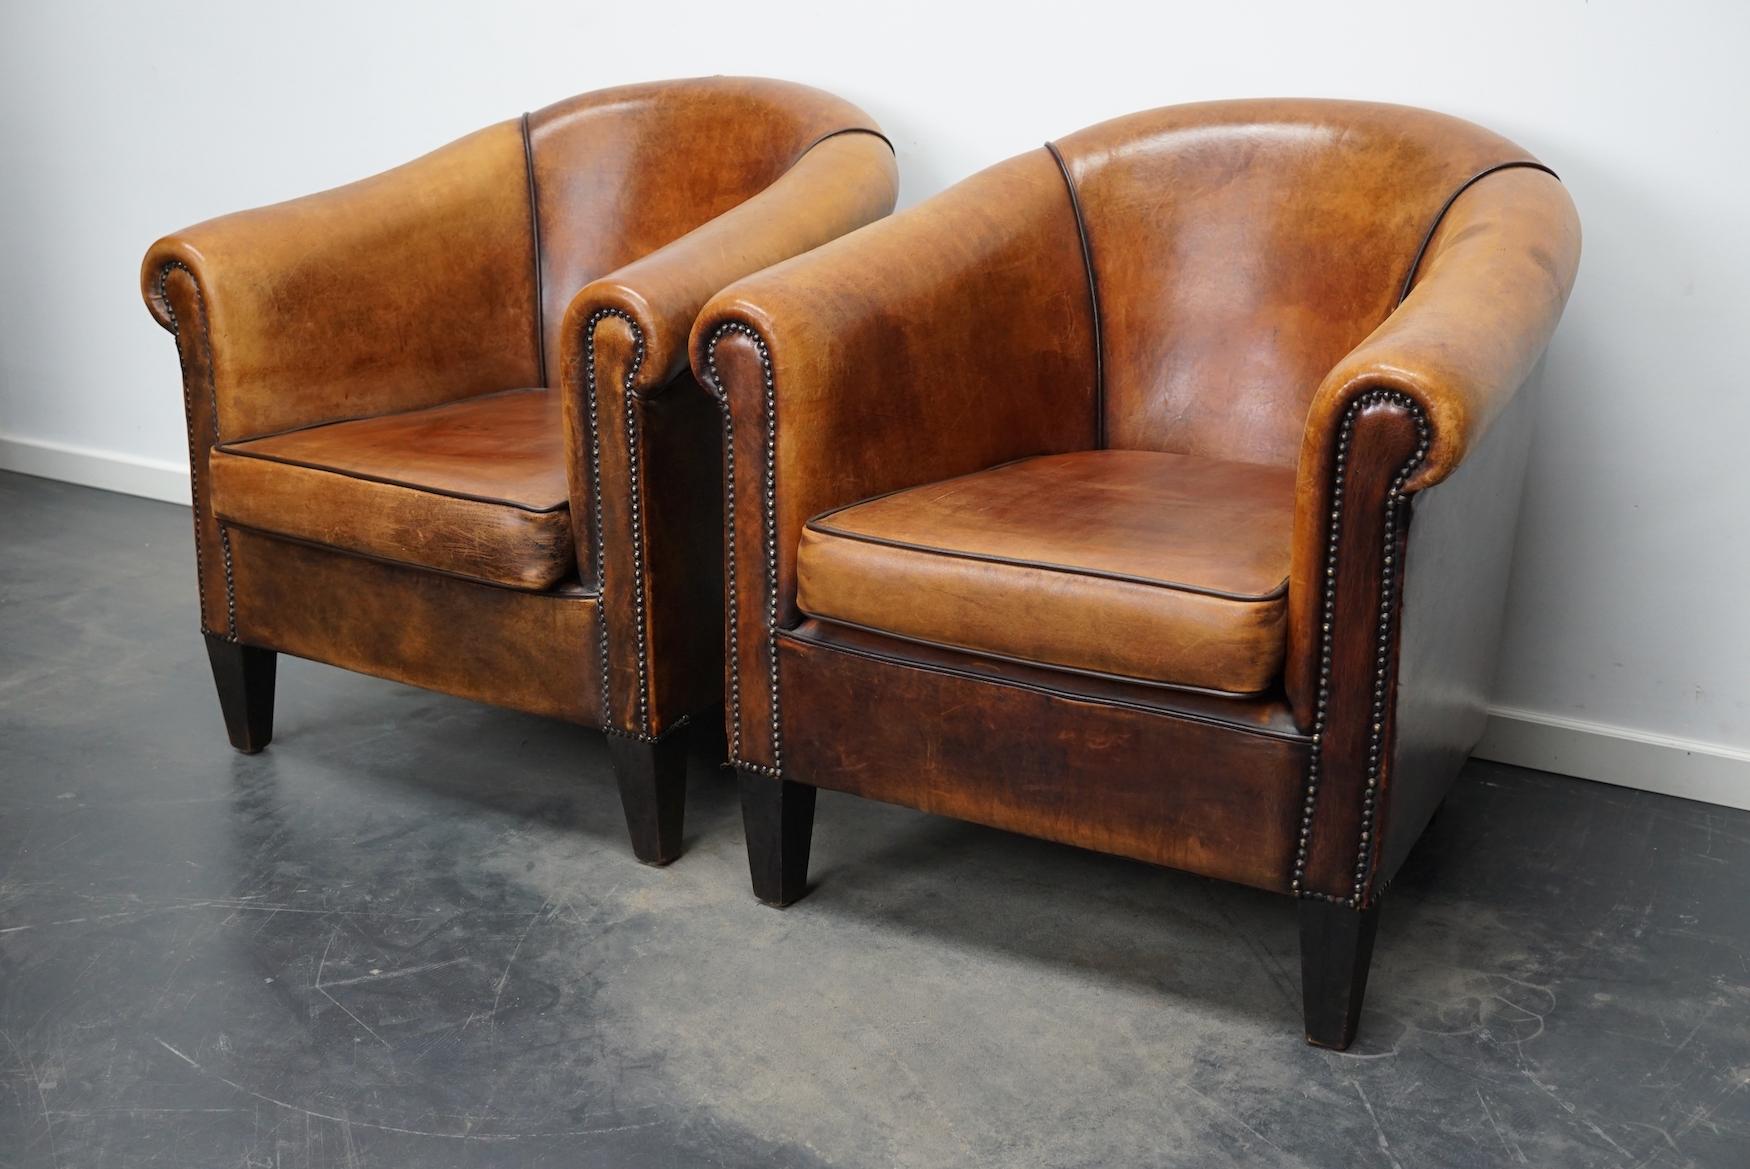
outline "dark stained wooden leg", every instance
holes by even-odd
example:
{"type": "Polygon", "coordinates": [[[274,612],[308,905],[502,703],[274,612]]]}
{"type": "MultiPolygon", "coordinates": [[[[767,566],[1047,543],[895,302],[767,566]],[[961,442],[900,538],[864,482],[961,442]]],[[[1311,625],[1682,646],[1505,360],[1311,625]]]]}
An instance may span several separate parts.
{"type": "Polygon", "coordinates": [[[673,732],[653,742],[610,732],[607,737],[634,853],[639,861],[653,865],[666,865],[680,855],[684,815],[687,761],[686,735],[673,732]]]}
{"type": "Polygon", "coordinates": [[[275,651],[240,644],[209,633],[204,635],[229,740],[234,748],[243,754],[256,754],[267,746],[272,736],[277,655],[275,651]]]}
{"type": "Polygon", "coordinates": [[[1379,905],[1358,911],[1335,903],[1305,897],[1298,902],[1302,966],[1303,1004],[1306,1039],[1312,1045],[1346,1051],[1354,1037],[1366,987],[1378,921],[1379,905]]]}
{"type": "Polygon", "coordinates": [[[774,778],[746,768],[739,768],[738,775],[751,878],[756,897],[766,904],[781,907],[796,901],[805,893],[816,793],[813,786],[774,778]]]}

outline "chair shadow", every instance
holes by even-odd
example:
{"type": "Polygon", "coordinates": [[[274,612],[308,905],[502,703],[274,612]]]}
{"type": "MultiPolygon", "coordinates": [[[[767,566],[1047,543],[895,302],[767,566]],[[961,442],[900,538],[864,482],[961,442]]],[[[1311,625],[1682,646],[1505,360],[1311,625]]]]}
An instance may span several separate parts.
{"type": "MultiPolygon", "coordinates": [[[[870,930],[926,936],[937,945],[1188,1004],[1236,1021],[1297,1034],[1301,1024],[1297,924],[1293,904],[1282,895],[826,791],[816,814],[809,895],[786,912],[805,918],[827,913],[870,930]]],[[[315,768],[394,799],[398,791],[439,811],[448,803],[577,835],[587,849],[630,853],[606,742],[599,731],[297,662],[292,686],[327,683],[288,709],[281,734],[262,756],[235,759],[236,774],[268,809],[288,757],[300,773],[315,768]]],[[[1436,818],[1396,879],[1382,917],[1374,967],[1388,978],[1420,977],[1416,963],[1393,961],[1395,941],[1414,918],[1444,912],[1426,899],[1449,849],[1453,816],[1436,818]]],[[[735,778],[712,757],[714,737],[700,728],[690,753],[685,851],[740,835],[735,778]]],[[[1412,983],[1394,986],[1404,996],[1439,990],[1412,983]]],[[[1358,1052],[1371,1044],[1365,1019],[1358,1052]]]]}
{"type": "MultiPolygon", "coordinates": [[[[283,656],[274,740],[259,757],[235,757],[232,770],[240,781],[259,782],[311,770],[343,774],[346,782],[387,795],[397,792],[437,807],[450,804],[579,834],[592,847],[630,851],[618,787],[604,734],[596,729],[480,703],[283,656]]],[[[735,809],[712,791],[721,765],[707,718],[681,731],[688,739],[688,800],[683,851],[716,833],[735,809]]]]}
{"type": "MultiPolygon", "coordinates": [[[[1298,926],[1294,903],[1285,896],[1228,882],[827,792],[817,810],[809,896],[796,904],[810,912],[850,916],[871,930],[926,936],[944,948],[971,950],[1065,976],[1156,996],[1229,1019],[1298,1035],[1302,1026],[1298,926]]],[[[1374,967],[1389,979],[1407,978],[1392,990],[1410,997],[1436,988],[1422,986],[1416,964],[1394,960],[1394,950],[1416,921],[1443,911],[1426,900],[1440,872],[1449,832],[1438,817],[1398,874],[1382,914],[1374,967]]],[[[1383,1038],[1365,1019],[1354,1052],[1365,1055],[1383,1038]]]]}

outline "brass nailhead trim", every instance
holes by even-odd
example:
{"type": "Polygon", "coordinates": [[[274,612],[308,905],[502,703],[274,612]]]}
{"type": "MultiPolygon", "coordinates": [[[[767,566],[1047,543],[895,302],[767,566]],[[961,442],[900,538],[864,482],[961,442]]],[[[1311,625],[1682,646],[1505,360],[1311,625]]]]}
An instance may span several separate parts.
{"type": "Polygon", "coordinates": [[[237,641],[237,614],[232,551],[228,526],[220,519],[218,526],[223,557],[224,573],[226,585],[227,603],[228,638],[233,641],[237,641]]]}
{"type": "Polygon", "coordinates": [[[1422,462],[1430,445],[1430,426],[1423,408],[1410,396],[1392,389],[1366,391],[1349,404],[1339,429],[1323,585],[1318,691],[1296,858],[1291,881],[1291,894],[1361,908],[1378,836],[1378,786],[1384,763],[1383,749],[1391,675],[1392,620],[1400,579],[1396,563],[1396,548],[1404,498],[1403,485],[1422,462]],[[1377,618],[1367,775],[1362,804],[1362,824],[1351,893],[1345,898],[1306,889],[1304,881],[1322,766],[1323,739],[1328,727],[1338,549],[1341,531],[1345,476],[1355,421],[1367,406],[1387,403],[1404,409],[1412,415],[1419,435],[1415,453],[1398,469],[1386,496],[1379,607],[1377,618]]]}
{"type": "MultiPolygon", "coordinates": [[[[203,293],[194,272],[180,261],[172,260],[160,267],[156,284],[156,293],[170,320],[170,332],[180,340],[180,323],[166,289],[168,277],[173,270],[179,270],[188,275],[194,288],[196,303],[201,318],[199,336],[206,357],[207,385],[212,415],[213,440],[217,442],[219,437],[216,383],[203,293]]],[[[201,514],[201,481],[199,459],[195,457],[195,430],[193,404],[188,392],[188,371],[181,344],[176,346],[184,388],[186,425],[190,449],[190,472],[195,551],[197,564],[197,594],[204,633],[206,602],[201,514]]],[[[219,526],[227,593],[227,640],[237,641],[233,565],[228,535],[222,522],[219,526]]]]}
{"type": "MultiPolygon", "coordinates": [[[[624,379],[624,419],[628,450],[628,487],[631,509],[630,522],[633,565],[634,633],[636,649],[637,706],[639,731],[634,736],[651,742],[647,676],[647,630],[645,604],[641,485],[636,411],[632,387],[645,359],[644,335],[630,314],[615,308],[602,308],[591,315],[585,325],[585,367],[589,414],[592,497],[595,542],[594,553],[598,595],[606,599],[606,539],[603,520],[598,403],[595,364],[595,335],[598,325],[608,317],[623,320],[632,332],[636,350],[624,379]]],[[[607,729],[614,724],[610,695],[609,631],[606,604],[598,605],[598,619],[601,677],[602,726],[607,729]]]]}
{"type": "Polygon", "coordinates": [[[604,734],[649,744],[660,742],[691,724],[691,714],[680,717],[670,724],[662,734],[629,731],[610,726],[602,728],[604,734]]]}
{"type": "Polygon", "coordinates": [[[740,322],[724,322],[713,332],[706,346],[708,387],[717,399],[723,414],[726,486],[725,512],[726,518],[726,588],[729,614],[730,706],[731,739],[730,758],[732,765],[777,777],[781,772],[782,748],[776,630],[777,602],[777,537],[775,523],[775,443],[776,409],[773,368],[767,343],[754,329],[740,322]],[[736,667],[740,637],[735,522],[735,455],[733,417],[716,365],[716,345],[730,332],[748,337],[756,347],[763,369],[765,422],[763,500],[765,566],[767,578],[767,630],[773,766],[754,764],[742,760],[740,671],[736,667]]]}

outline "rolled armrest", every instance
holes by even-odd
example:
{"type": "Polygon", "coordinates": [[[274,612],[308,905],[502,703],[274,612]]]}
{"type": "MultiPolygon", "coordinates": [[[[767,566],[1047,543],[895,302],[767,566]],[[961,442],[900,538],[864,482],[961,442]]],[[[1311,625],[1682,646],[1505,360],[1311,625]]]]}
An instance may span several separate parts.
{"type": "Polygon", "coordinates": [[[412,408],[478,392],[540,383],[529,193],[521,128],[514,120],[478,132],[396,169],[334,190],[201,223],[155,242],[141,269],[143,294],[156,319],[180,336],[192,326],[200,335],[192,347],[210,367],[210,386],[217,438],[230,439],[345,417],[412,408]]]}
{"type": "Polygon", "coordinates": [[[583,288],[569,303],[560,335],[560,366],[574,527],[581,578],[597,582],[611,630],[607,640],[609,725],[622,733],[656,737],[672,727],[677,712],[694,711],[720,694],[720,588],[712,570],[696,563],[721,532],[720,481],[714,459],[697,457],[714,449],[717,420],[708,400],[696,393],[655,395],[686,369],[688,334],[708,297],[735,279],[844,235],[891,211],[897,192],[897,171],[890,146],[876,133],[854,129],[819,140],[766,189],[671,243],[583,288]]]}
{"type": "Polygon", "coordinates": [[[1548,344],[1572,287],[1580,253],[1580,228],[1571,200],[1558,180],[1547,172],[1527,167],[1497,172],[1474,184],[1453,203],[1430,240],[1410,293],[1395,311],[1327,375],[1312,403],[1300,465],[1303,499],[1311,480],[1326,481],[1332,438],[1353,401],[1371,390],[1392,389],[1415,401],[1430,425],[1428,449],[1403,487],[1412,493],[1448,477],[1523,383],[1548,344]]]}
{"type": "Polygon", "coordinates": [[[1066,185],[1050,154],[1042,150],[1000,164],[907,211],[730,286],[707,303],[692,333],[692,366],[724,407],[728,475],[731,747],[739,761],[781,767],[770,637],[794,620],[795,560],[802,525],[814,514],[858,499],[991,466],[1020,456],[1095,446],[1097,394],[1095,331],[1085,266],[1066,185]]]}
{"type": "Polygon", "coordinates": [[[563,328],[561,365],[563,384],[577,384],[589,323],[605,312],[620,314],[637,329],[644,354],[631,384],[634,392],[648,392],[669,384],[687,365],[689,333],[708,299],[733,281],[843,236],[890,213],[897,195],[898,172],[891,147],[877,133],[850,129],[817,142],[781,178],[760,193],[669,244],[587,285],[571,301],[563,328]]]}
{"type": "MultiPolygon", "coordinates": [[[[1489,173],[1454,200],[1429,240],[1410,291],[1397,309],[1333,369],[1313,398],[1300,457],[1290,588],[1287,690],[1300,722],[1325,732],[1327,756],[1332,756],[1336,722],[1323,723],[1324,695],[1361,679],[1379,697],[1391,681],[1384,654],[1404,573],[1401,512],[1405,498],[1452,475],[1525,383],[1548,344],[1575,278],[1580,248],[1579,222],[1567,193],[1554,176],[1527,166],[1489,173]]],[[[1353,746],[1364,757],[1380,716],[1361,709],[1330,712],[1362,726],[1353,746]]]]}
{"type": "Polygon", "coordinates": [[[777,421],[775,481],[787,559],[805,519],[830,507],[1032,454],[1091,447],[1095,430],[1094,329],[1086,277],[1067,188],[1044,150],[996,166],[901,214],[734,284],[709,300],[692,331],[692,366],[730,409],[736,426],[765,430],[767,366],[777,421]]]}

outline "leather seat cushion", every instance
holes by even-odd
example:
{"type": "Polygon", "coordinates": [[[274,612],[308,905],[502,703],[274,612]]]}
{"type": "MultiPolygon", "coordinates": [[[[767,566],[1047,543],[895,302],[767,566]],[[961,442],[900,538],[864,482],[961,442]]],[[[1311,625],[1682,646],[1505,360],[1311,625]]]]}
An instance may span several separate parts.
{"type": "Polygon", "coordinates": [[[1270,688],[1280,677],[1285,652],[1286,598],[1295,494],[1293,469],[1154,452],[1104,450],[1038,457],[868,500],[814,518],[804,529],[798,560],[798,607],[811,616],[902,637],[1042,665],[1221,692],[1252,693],[1270,688]]]}
{"type": "Polygon", "coordinates": [[[209,460],[213,505],[222,522],[524,590],[547,590],[575,573],[576,561],[570,519],[559,399],[547,389],[519,389],[469,398],[426,409],[327,424],[213,447],[209,460]]]}

